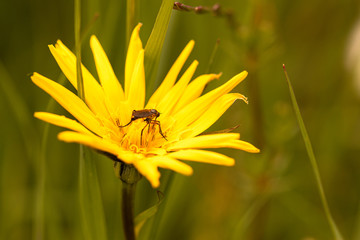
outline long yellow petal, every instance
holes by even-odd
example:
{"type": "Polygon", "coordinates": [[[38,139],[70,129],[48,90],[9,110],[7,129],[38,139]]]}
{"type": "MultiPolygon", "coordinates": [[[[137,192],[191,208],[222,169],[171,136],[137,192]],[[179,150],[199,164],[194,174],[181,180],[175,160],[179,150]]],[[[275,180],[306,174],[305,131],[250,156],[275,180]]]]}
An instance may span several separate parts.
{"type": "Polygon", "coordinates": [[[172,66],[168,73],[159,87],[151,97],[148,103],[146,108],[156,108],[158,103],[167,93],[173,86],[176,80],[178,75],[184,64],[191,52],[194,46],[195,43],[192,39],[186,46],[172,66]]]}
{"type": "Polygon", "coordinates": [[[46,112],[35,112],[34,116],[39,119],[52,124],[58,126],[65,128],[67,128],[74,131],[90,135],[94,134],[91,132],[86,128],[82,125],[76,121],[68,118],[67,117],[54,114],[46,112]]]}
{"type": "Polygon", "coordinates": [[[128,50],[126,58],[125,67],[125,95],[127,99],[130,89],[130,87],[134,70],[140,51],[143,50],[142,44],[141,40],[139,36],[139,32],[142,25],[140,22],[134,29],[131,36],[129,43],[128,50]]]}
{"type": "Polygon", "coordinates": [[[111,113],[115,112],[118,107],[117,103],[125,100],[124,93],[121,85],[118,80],[108,59],[106,54],[96,36],[92,35],[90,39],[90,44],[93,54],[99,78],[105,94],[105,101],[111,113]]]}
{"type": "Polygon", "coordinates": [[[231,140],[236,140],[240,138],[240,134],[236,133],[223,133],[219,134],[214,134],[204,135],[192,138],[185,139],[174,143],[168,147],[167,146],[167,151],[171,151],[183,149],[196,148],[219,148],[224,146],[224,143],[228,143],[233,141],[231,140]]]}
{"type": "Polygon", "coordinates": [[[245,99],[244,96],[238,93],[231,93],[222,96],[213,103],[196,121],[191,124],[187,126],[184,126],[180,119],[179,123],[178,128],[184,128],[186,127],[192,129],[191,133],[187,135],[187,137],[191,137],[196,136],[204,131],[216,122],[224,113],[236,100],[241,99],[245,99]]]}
{"type": "Polygon", "coordinates": [[[215,79],[219,79],[219,77],[223,74],[219,73],[221,74],[205,74],[198,77],[192,81],[190,83],[187,87],[182,96],[177,103],[174,109],[173,108],[173,112],[177,112],[192,101],[199,97],[202,93],[206,85],[211,81],[215,79]]]}
{"type": "Polygon", "coordinates": [[[199,162],[206,163],[221,165],[228,166],[233,166],[235,163],[234,159],[219,153],[208,151],[202,150],[191,149],[187,150],[182,150],[171,153],[168,154],[169,157],[183,160],[199,162]]]}
{"type": "MultiPolygon", "coordinates": [[[[65,131],[58,134],[58,139],[65,142],[79,143],[87,146],[94,149],[109,153],[115,156],[117,156],[123,152],[127,153],[124,150],[116,144],[104,139],[94,135],[88,135],[76,132],[69,131],[65,131]]],[[[124,162],[129,159],[122,159],[124,162]]],[[[128,163],[132,163],[130,162],[125,162],[128,163]]]]}
{"type": "Polygon", "coordinates": [[[179,80],[168,92],[165,96],[165,97],[161,99],[157,107],[155,108],[161,113],[167,115],[171,114],[172,110],[176,105],[178,101],[183,94],[195,71],[198,65],[198,61],[195,60],[189,67],[182,76],[179,80]]]}
{"type": "Polygon", "coordinates": [[[133,110],[139,110],[144,108],[145,100],[145,81],[144,60],[144,50],[141,50],[138,55],[138,58],[134,67],[134,70],[131,81],[130,86],[128,97],[128,101],[133,110]]]}
{"type": "Polygon", "coordinates": [[[193,169],[188,165],[173,158],[171,158],[167,156],[155,156],[157,157],[152,157],[148,159],[148,160],[152,162],[159,167],[169,169],[187,176],[192,175],[193,171],[193,169]]]}
{"type": "Polygon", "coordinates": [[[239,74],[235,76],[227,82],[221,86],[198,98],[173,115],[175,119],[177,119],[184,126],[188,125],[197,119],[208,109],[210,105],[220,97],[225,94],[231,91],[235,87],[242,81],[246,78],[248,72],[244,71],[239,74]]]}
{"type": "Polygon", "coordinates": [[[142,175],[146,178],[148,179],[148,180],[151,184],[153,188],[157,188],[160,184],[159,177],[160,179],[160,173],[157,168],[157,166],[146,159],[138,161],[135,161],[133,164],[139,172],[142,175]]]}
{"type": "Polygon", "coordinates": [[[103,135],[103,130],[99,122],[91,111],[86,105],[83,101],[70,91],[61,85],[35,72],[31,77],[32,81],[39,87],[53,97],[56,101],[85,126],[92,131],[98,135],[103,135]]]}
{"type": "MultiPolygon", "coordinates": [[[[103,91],[100,85],[86,68],[82,64],[82,70],[84,87],[85,97],[86,102],[92,111],[98,115],[106,118],[110,117],[105,106],[105,99],[103,91]]],[[[77,90],[76,62],[76,57],[59,39],[55,45],[55,46],[49,44],[49,48],[53,56],[57,62],[59,66],[67,78],[77,90]]]]}

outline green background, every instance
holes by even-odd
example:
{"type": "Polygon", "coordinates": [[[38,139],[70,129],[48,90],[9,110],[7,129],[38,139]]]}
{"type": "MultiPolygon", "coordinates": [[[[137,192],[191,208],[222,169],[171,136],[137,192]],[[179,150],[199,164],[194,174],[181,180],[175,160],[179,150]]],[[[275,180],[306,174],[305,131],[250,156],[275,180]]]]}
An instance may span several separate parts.
{"type": "MultiPolygon", "coordinates": [[[[139,238],[146,239],[146,233],[154,231],[157,239],[332,239],[332,234],[324,214],[312,170],[291,104],[282,64],[286,65],[317,158],[324,187],[332,214],[345,239],[360,239],[360,89],[356,89],[354,82],[360,80],[346,63],[355,66],[360,64],[360,40],[358,52],[351,51],[358,58],[348,59],[349,38],[360,16],[360,1],[350,0],[240,1],[222,0],[222,10],[231,10],[239,28],[230,27],[227,20],[209,13],[201,14],[173,11],[163,49],[158,74],[160,81],[188,41],[194,39],[196,43],[186,67],[196,58],[200,63],[195,76],[206,73],[209,67],[209,60],[218,38],[220,43],[209,71],[223,74],[220,80],[210,83],[206,90],[212,89],[243,70],[250,72],[248,78],[235,89],[249,98],[249,105],[237,101],[209,131],[218,130],[241,124],[235,132],[241,132],[241,138],[261,148],[260,155],[225,149],[219,151],[237,159],[233,168],[193,163],[194,175],[187,177],[163,171],[161,181],[172,178],[171,187],[158,189],[164,192],[165,198],[157,215],[144,226],[139,238]]],[[[39,223],[38,208],[43,209],[44,239],[85,239],[82,229],[78,188],[79,159],[78,145],[59,142],[56,136],[62,129],[50,125],[48,138],[42,139],[46,124],[32,117],[34,111],[47,111],[68,115],[59,105],[49,102],[49,96],[31,82],[30,75],[36,71],[73,89],[64,79],[47,46],[61,39],[70,49],[74,47],[74,5],[72,1],[17,0],[0,2],[0,117],[0,239],[36,239],[35,230],[39,223]]],[[[123,82],[126,18],[126,2],[111,0],[101,1],[91,0],[82,2],[82,27],[99,38],[119,79],[123,82]],[[99,14],[97,20],[91,24],[95,14],[99,14]]],[[[109,239],[123,239],[120,212],[121,182],[115,177],[111,161],[95,153],[96,161],[109,239]]],[[[150,35],[161,1],[138,1],[139,18],[142,23],[141,36],[144,46],[150,35]]],[[[156,203],[156,193],[145,179],[140,181],[137,191],[136,212],[140,212],[156,203]]],[[[89,45],[89,34],[87,34],[82,49],[83,63],[97,76],[89,45]]],[[[186,1],[185,4],[212,6],[216,1],[186,1]]]]}

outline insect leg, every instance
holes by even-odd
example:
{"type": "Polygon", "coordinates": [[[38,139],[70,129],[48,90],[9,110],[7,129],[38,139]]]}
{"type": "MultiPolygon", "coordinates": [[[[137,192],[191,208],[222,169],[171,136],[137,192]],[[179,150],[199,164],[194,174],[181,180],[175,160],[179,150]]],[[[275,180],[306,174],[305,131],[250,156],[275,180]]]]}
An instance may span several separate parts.
{"type": "Polygon", "coordinates": [[[150,125],[149,121],[146,121],[147,123],[141,131],[140,144],[142,144],[142,138],[144,129],[149,125],[150,125]]]}
{"type": "Polygon", "coordinates": [[[121,128],[128,126],[131,122],[132,124],[133,119],[131,119],[130,122],[125,125],[121,126],[117,126],[121,128]]]}
{"type": "Polygon", "coordinates": [[[159,127],[159,132],[164,139],[168,141],[166,137],[164,135],[161,129],[160,121],[154,120],[153,119],[152,123],[158,125],[159,127]]]}

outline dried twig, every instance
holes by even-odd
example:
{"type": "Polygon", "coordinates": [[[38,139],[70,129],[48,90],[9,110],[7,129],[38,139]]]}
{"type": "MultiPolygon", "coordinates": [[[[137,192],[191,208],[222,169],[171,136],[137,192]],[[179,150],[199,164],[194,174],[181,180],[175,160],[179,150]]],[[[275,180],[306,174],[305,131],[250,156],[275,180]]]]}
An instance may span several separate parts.
{"type": "Polygon", "coordinates": [[[210,13],[215,16],[218,17],[222,17],[226,18],[227,21],[231,28],[236,29],[238,29],[239,25],[235,20],[233,11],[231,9],[225,10],[221,8],[220,4],[217,3],[210,7],[206,6],[195,6],[195,7],[187,5],[184,4],[179,2],[175,2],[173,8],[173,9],[181,11],[192,12],[196,13],[194,14],[199,14],[210,13]]]}

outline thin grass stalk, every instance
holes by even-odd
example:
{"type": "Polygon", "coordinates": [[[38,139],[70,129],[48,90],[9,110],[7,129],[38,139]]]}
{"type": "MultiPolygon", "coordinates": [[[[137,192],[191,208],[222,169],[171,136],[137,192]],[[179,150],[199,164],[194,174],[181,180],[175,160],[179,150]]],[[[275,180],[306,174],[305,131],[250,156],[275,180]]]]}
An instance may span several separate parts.
{"type": "Polygon", "coordinates": [[[254,220],[259,213],[260,211],[269,200],[269,196],[267,195],[262,195],[253,200],[249,207],[247,209],[244,213],[241,218],[236,225],[231,237],[232,240],[241,239],[245,239],[246,237],[246,232],[249,228],[249,227],[254,221],[254,220]]]}
{"type": "Polygon", "coordinates": [[[76,62],[77,83],[78,96],[84,101],[85,101],[85,97],[84,90],[82,73],[81,64],[81,13],[81,0],[75,0],[75,18],[74,16],[75,42],[76,62]]]}
{"type": "Polygon", "coordinates": [[[205,73],[211,73],[211,70],[213,65],[214,59],[218,49],[220,43],[220,39],[217,39],[217,40],[212,51],[211,55],[210,55],[206,70],[205,69],[205,73]]]}
{"type": "Polygon", "coordinates": [[[147,90],[147,97],[154,90],[156,85],[157,85],[157,81],[156,77],[158,72],[158,67],[160,59],[161,51],[162,51],[164,42],[172,11],[174,2],[173,0],[163,0],[158,13],[156,19],[154,26],[145,47],[145,63],[146,83],[148,87],[147,90]]]}
{"type": "MultiPolygon", "coordinates": [[[[85,238],[90,240],[103,239],[107,239],[105,223],[105,219],[102,206],[101,193],[100,193],[95,161],[90,155],[90,151],[80,144],[79,167],[79,196],[81,208],[84,234],[85,238]]],[[[75,0],[75,14],[74,18],[76,63],[77,83],[78,96],[85,102],[85,96],[81,64],[81,0],[75,0]]]]}
{"type": "MultiPolygon", "coordinates": [[[[150,239],[157,239],[159,234],[159,230],[164,217],[165,212],[166,210],[167,200],[166,198],[162,205],[159,209],[151,224],[151,228],[149,234],[148,232],[149,238],[150,239]]],[[[164,188],[163,192],[167,194],[167,198],[171,197],[170,196],[171,191],[170,191],[172,186],[173,186],[175,174],[174,172],[168,172],[167,175],[167,177],[165,181],[163,181],[162,186],[163,184],[164,188]]]]}
{"type": "Polygon", "coordinates": [[[317,163],[312,147],[311,142],[304,124],[297,102],[289,77],[284,64],[283,66],[284,70],[286,79],[289,89],[291,99],[295,113],[299,126],[305,145],[315,177],[318,189],[324,210],[327,219],[332,231],[333,235],[336,240],[344,240],[331,214],[325,194],[322,183],[317,163]]]}
{"type": "Polygon", "coordinates": [[[126,0],[126,41],[126,45],[125,49],[127,49],[132,32],[132,31],[135,26],[138,19],[137,9],[139,9],[139,1],[137,0],[126,0]]]}
{"type": "Polygon", "coordinates": [[[31,115],[22,96],[16,87],[13,80],[1,60],[0,62],[0,89],[2,89],[2,94],[9,104],[10,108],[13,112],[14,118],[24,142],[27,157],[32,161],[35,166],[36,172],[36,185],[33,218],[34,216],[34,225],[32,232],[33,239],[41,240],[44,239],[44,170],[43,159],[44,157],[42,153],[43,146],[40,151],[39,146],[39,140],[31,122],[31,115]]]}

